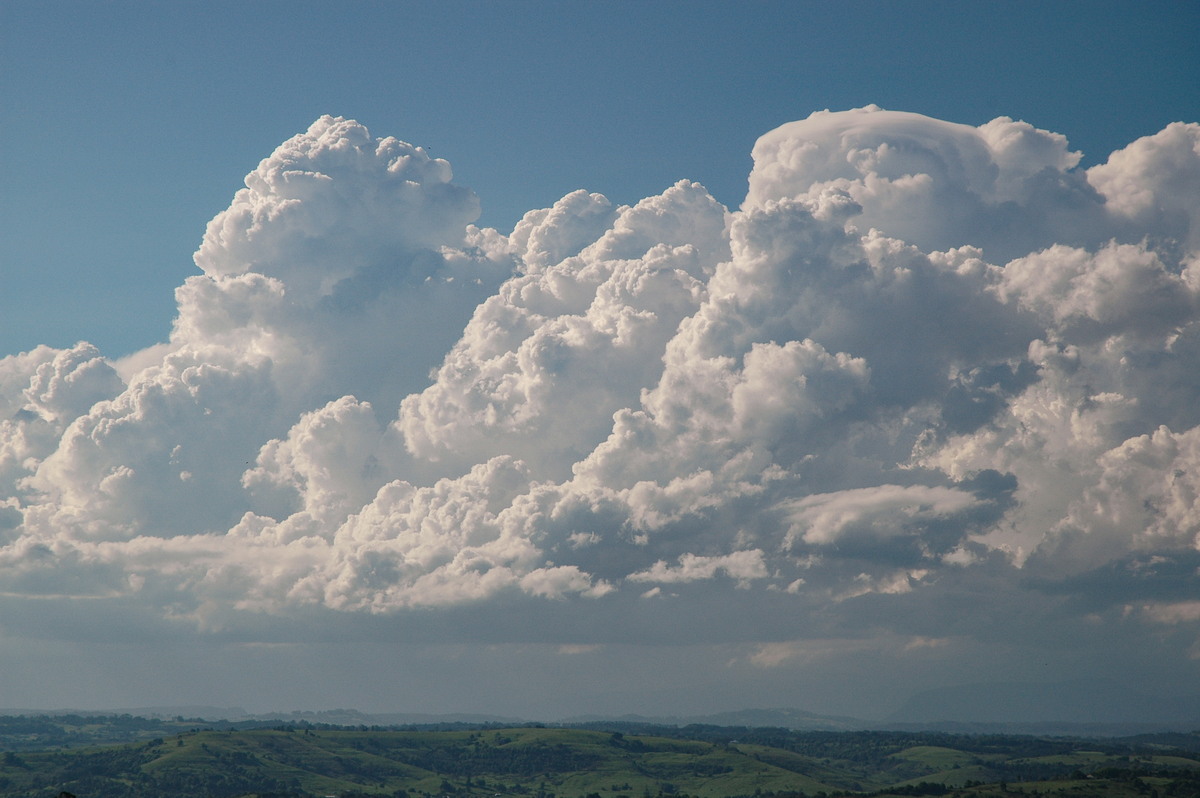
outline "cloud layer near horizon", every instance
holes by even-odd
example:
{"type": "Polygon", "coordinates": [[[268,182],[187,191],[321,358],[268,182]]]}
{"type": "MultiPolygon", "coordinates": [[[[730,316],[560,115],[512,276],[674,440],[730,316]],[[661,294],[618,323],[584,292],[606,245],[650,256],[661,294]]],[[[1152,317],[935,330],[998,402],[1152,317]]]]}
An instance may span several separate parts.
{"type": "Polygon", "coordinates": [[[546,642],[621,642],[674,633],[689,609],[725,605],[702,633],[712,641],[758,641],[754,663],[768,668],[805,654],[801,640],[886,633],[901,648],[1001,633],[954,616],[989,596],[982,614],[1057,618],[1056,631],[1102,620],[1143,629],[1178,653],[1199,658],[1200,446],[1200,124],[1173,124],[1083,171],[1064,137],[1003,117],[976,128],[870,107],[840,113],[820,112],[764,135],[756,146],[746,202],[731,212],[686,179],[628,208],[580,190],[525,216],[510,235],[472,226],[479,202],[440,158],[345,119],[323,117],[264,160],[208,228],[194,260],[202,272],[177,289],[178,314],[169,342],[113,363],[86,342],[65,351],[42,347],[0,361],[0,601],[108,600],[164,625],[219,632],[313,611],[399,615],[421,608],[471,607],[482,625],[514,611],[576,613],[591,635],[547,625],[546,642]],[[629,627],[630,606],[646,607],[637,629],[629,627]]]}

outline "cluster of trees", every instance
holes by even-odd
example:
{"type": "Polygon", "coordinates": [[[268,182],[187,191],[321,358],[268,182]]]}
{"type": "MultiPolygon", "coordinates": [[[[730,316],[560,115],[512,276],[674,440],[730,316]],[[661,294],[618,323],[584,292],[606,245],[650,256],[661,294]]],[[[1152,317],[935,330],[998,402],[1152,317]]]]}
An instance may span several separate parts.
{"type": "MultiPolygon", "coordinates": [[[[70,714],[0,716],[0,751],[22,751],[64,747],[77,747],[106,743],[137,742],[194,730],[213,725],[201,719],[178,716],[172,719],[138,717],[128,714],[88,715],[70,714]]],[[[245,728],[266,726],[266,722],[243,722],[238,724],[221,724],[227,728],[236,726],[245,728]]]]}
{"type": "Polygon", "coordinates": [[[1141,795],[1151,798],[1194,798],[1200,795],[1200,769],[1190,770],[1176,768],[1136,766],[1128,768],[1102,767],[1087,775],[1094,779],[1101,779],[1128,783],[1141,795]],[[1153,786],[1147,779],[1153,780],[1153,786]]]}
{"type": "Polygon", "coordinates": [[[495,745],[478,734],[473,734],[466,741],[460,742],[450,738],[436,743],[432,736],[429,745],[414,747],[412,741],[380,736],[364,741],[361,750],[415,767],[456,777],[469,777],[480,774],[502,774],[528,778],[541,774],[569,772],[586,770],[598,762],[598,758],[571,746],[538,742],[520,746],[495,745]]]}

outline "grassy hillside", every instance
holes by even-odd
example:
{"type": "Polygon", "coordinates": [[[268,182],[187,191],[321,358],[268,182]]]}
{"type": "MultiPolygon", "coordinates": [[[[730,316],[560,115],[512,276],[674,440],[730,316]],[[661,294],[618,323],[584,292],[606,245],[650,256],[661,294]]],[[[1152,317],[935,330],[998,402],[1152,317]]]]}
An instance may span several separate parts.
{"type": "Polygon", "coordinates": [[[1104,748],[1061,740],[861,732],[817,733],[718,728],[664,729],[663,736],[579,729],[526,727],[444,731],[358,730],[311,728],[194,730],[122,745],[9,751],[0,756],[0,796],[7,798],[55,798],[62,790],[79,797],[134,798],[169,796],[390,796],[394,798],[508,798],[645,798],[649,796],[697,796],[704,798],[838,794],[996,796],[1021,790],[1027,795],[1184,798],[1200,796],[1200,757],[1185,749],[1159,745],[1139,749],[1117,743],[1104,748]]]}

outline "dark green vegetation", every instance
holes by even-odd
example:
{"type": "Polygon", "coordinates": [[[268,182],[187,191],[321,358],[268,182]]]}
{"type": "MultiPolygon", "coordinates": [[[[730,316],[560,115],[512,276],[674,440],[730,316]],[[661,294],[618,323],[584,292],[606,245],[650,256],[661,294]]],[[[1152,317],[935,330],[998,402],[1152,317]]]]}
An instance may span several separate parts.
{"type": "Polygon", "coordinates": [[[897,732],[817,732],[701,726],[679,728],[600,724],[587,728],[499,727],[383,729],[294,725],[264,729],[260,723],[210,725],[182,719],[163,721],[117,716],[0,717],[0,797],[56,798],[63,791],[82,798],[236,797],[389,796],[396,798],[612,798],[757,796],[761,798],[834,795],[999,797],[1021,795],[1072,798],[1197,798],[1200,794],[1200,733],[1099,740],[897,732]]]}

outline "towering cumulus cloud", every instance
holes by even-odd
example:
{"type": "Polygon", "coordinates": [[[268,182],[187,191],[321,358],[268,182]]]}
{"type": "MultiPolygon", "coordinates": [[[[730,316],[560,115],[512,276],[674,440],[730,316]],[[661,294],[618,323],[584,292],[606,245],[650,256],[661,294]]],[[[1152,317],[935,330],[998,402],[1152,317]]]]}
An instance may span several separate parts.
{"type": "Polygon", "coordinates": [[[949,639],[991,646],[1001,626],[1018,635],[1022,615],[1071,637],[1102,621],[1181,660],[1200,656],[1200,303],[1200,125],[1175,123],[1085,171],[1064,137],[1006,117],[973,127],[869,107],[788,123],[758,140],[745,203],[731,212],[686,179],[627,208],[582,190],[526,215],[510,235],[472,226],[479,204],[440,158],[350,121],[324,117],[265,159],[208,228],[194,261],[202,272],[177,289],[178,315],[168,342],[113,365],[86,342],[61,352],[44,347],[0,359],[0,592],[4,602],[106,600],[178,629],[256,629],[291,616],[404,615],[471,608],[474,618],[511,618],[515,607],[568,620],[521,637],[580,644],[668,638],[693,613],[710,612],[705,639],[758,646],[745,662],[779,668],[812,641],[846,637],[909,651],[949,639]]]}

